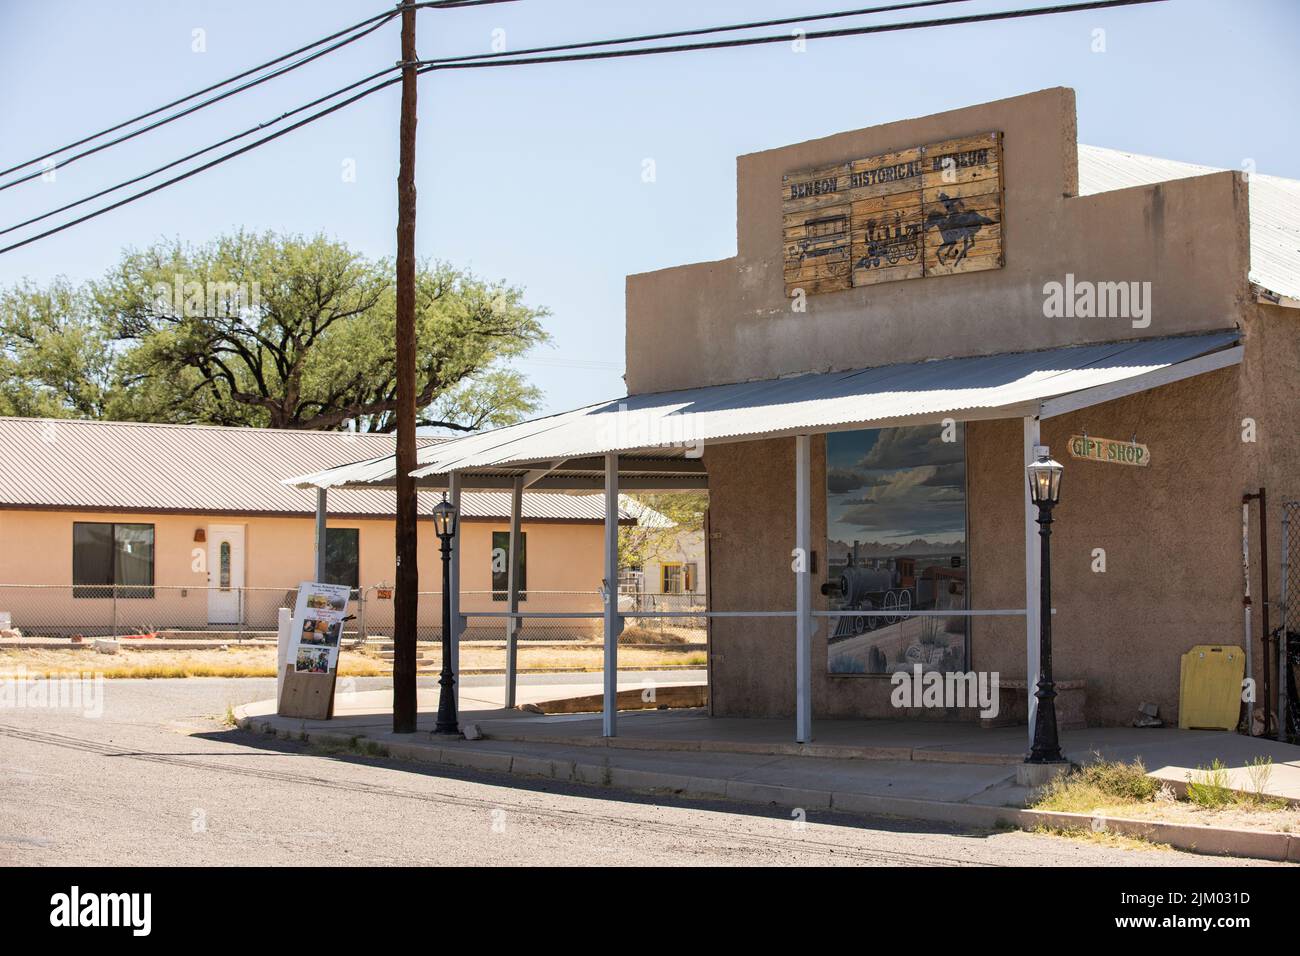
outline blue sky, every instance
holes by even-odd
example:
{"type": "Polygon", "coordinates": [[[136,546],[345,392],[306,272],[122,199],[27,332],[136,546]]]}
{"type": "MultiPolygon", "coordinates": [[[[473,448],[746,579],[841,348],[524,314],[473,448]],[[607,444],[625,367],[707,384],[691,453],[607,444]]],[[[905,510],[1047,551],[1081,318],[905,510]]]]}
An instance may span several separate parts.
{"type": "MultiPolygon", "coordinates": [[[[549,307],[554,343],[520,366],[545,392],[544,411],[554,411],[622,394],[624,275],[735,253],[734,165],[737,154],[1058,85],[1077,89],[1081,141],[1235,169],[1250,158],[1262,173],[1300,178],[1295,109],[1300,5],[1293,0],[1172,0],[1154,5],[978,25],[812,42],[801,55],[782,45],[615,61],[440,73],[422,78],[420,90],[418,252],[522,285],[532,303],[549,307]],[[1092,52],[1094,29],[1105,29],[1106,52],[1092,52]],[[655,161],[656,181],[641,178],[645,159],[655,161]]],[[[364,0],[0,0],[0,169],[256,64],[390,6],[364,0]],[[192,50],[194,30],[204,30],[206,53],[192,50]]],[[[395,87],[199,177],[0,259],[0,284],[65,275],[76,280],[101,276],[123,249],[176,235],[196,243],[239,227],[335,236],[370,256],[394,252],[397,96],[395,87]],[[342,181],[346,160],[355,160],[356,182],[342,181]]],[[[509,49],[866,6],[851,0],[699,0],[692,2],[522,0],[497,6],[420,13],[421,56],[487,52],[498,29],[509,49]]],[[[0,221],[7,225],[154,166],[388,65],[399,57],[395,22],[358,44],[164,129],[61,170],[53,184],[38,181],[0,193],[0,221]]],[[[976,1],[840,23],[882,22],[1045,5],[1045,0],[976,1]]]]}

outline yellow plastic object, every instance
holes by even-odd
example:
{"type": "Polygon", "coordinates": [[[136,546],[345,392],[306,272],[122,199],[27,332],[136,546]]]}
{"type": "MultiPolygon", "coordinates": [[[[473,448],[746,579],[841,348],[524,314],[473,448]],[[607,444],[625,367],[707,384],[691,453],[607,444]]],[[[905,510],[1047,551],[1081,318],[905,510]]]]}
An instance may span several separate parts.
{"type": "Polygon", "coordinates": [[[1245,651],[1238,646],[1216,645],[1196,645],[1181,657],[1180,680],[1179,728],[1184,729],[1234,730],[1239,722],[1241,699],[1241,689],[1245,668],[1245,651]]]}

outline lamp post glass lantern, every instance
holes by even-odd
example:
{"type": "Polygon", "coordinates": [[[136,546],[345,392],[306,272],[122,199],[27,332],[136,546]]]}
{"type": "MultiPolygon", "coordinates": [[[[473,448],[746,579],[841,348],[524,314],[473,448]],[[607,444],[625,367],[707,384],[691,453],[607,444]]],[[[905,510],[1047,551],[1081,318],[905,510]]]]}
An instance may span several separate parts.
{"type": "Polygon", "coordinates": [[[1027,467],[1032,500],[1037,507],[1041,555],[1040,584],[1040,631],[1039,672],[1035,696],[1038,702],[1035,719],[1033,741],[1026,763],[1042,764],[1063,763],[1064,758],[1060,749],[1054,700],[1057,696],[1052,674],[1051,631],[1051,593],[1050,540],[1053,508],[1059,503],[1063,465],[1050,458],[1047,447],[1042,447],[1036,460],[1027,467]]]}
{"type": "Polygon", "coordinates": [[[432,515],[435,533],[440,541],[443,574],[442,589],[442,616],[440,689],[438,710],[434,733],[439,734],[459,734],[458,718],[454,688],[456,678],[451,665],[451,587],[450,562],[452,542],[457,532],[458,518],[457,508],[448,501],[444,492],[442,501],[434,507],[432,515]]]}
{"type": "Polygon", "coordinates": [[[1037,459],[1027,467],[1033,503],[1041,507],[1045,502],[1054,507],[1059,502],[1061,481],[1064,469],[1062,465],[1049,457],[1046,448],[1042,448],[1037,459]]]}

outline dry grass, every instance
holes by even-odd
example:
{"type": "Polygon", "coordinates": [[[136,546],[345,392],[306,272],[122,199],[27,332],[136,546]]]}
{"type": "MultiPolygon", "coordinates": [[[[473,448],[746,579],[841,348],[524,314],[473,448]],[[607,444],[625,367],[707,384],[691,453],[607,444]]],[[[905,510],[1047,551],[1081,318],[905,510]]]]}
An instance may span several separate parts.
{"type": "Polygon", "coordinates": [[[1170,845],[1103,830],[1097,831],[1087,828],[1058,828],[1041,825],[1030,831],[1037,834],[1056,836],[1080,842],[1085,842],[1110,848],[1123,849],[1158,850],[1172,850],[1170,845]]]}
{"type": "MultiPolygon", "coordinates": [[[[232,646],[228,650],[212,649],[180,650],[140,650],[124,649],[113,655],[100,654],[92,650],[31,649],[0,649],[0,676],[11,675],[23,667],[28,675],[53,675],[92,672],[108,679],[131,678],[246,677],[276,677],[276,651],[268,647],[253,648],[232,646]]],[[[340,676],[380,676],[390,671],[383,663],[344,651],[340,661],[340,676]]]]}
{"type": "Polygon", "coordinates": [[[684,629],[668,627],[662,628],[649,628],[638,626],[625,627],[618,639],[618,644],[643,644],[670,645],[702,642],[704,638],[703,632],[697,629],[684,629]]]}
{"type": "Polygon", "coordinates": [[[1034,805],[1035,809],[1063,812],[1088,813],[1100,806],[1138,804],[1153,801],[1160,788],[1159,782],[1149,776],[1140,759],[1130,764],[1097,760],[1072,773],[1055,778],[1044,790],[1034,805]]]}
{"type": "MultiPolygon", "coordinates": [[[[227,649],[161,650],[122,649],[117,655],[104,655],[89,649],[0,648],[0,677],[17,673],[21,668],[30,676],[87,673],[103,674],[104,678],[275,677],[275,648],[231,646],[227,649]]],[[[598,642],[571,645],[519,646],[518,662],[519,670],[600,670],[604,651],[598,642]]],[[[660,649],[622,648],[619,654],[620,668],[631,669],[668,666],[704,666],[706,656],[698,651],[674,650],[671,644],[660,649]]],[[[343,649],[340,658],[339,676],[386,676],[391,674],[391,662],[380,659],[375,649],[343,649]]],[[[504,647],[465,646],[461,651],[462,671],[499,670],[505,667],[504,647]]],[[[441,663],[437,649],[421,645],[425,665],[420,671],[433,673],[441,663]]]]}
{"type": "Polygon", "coordinates": [[[1180,798],[1168,787],[1148,776],[1141,762],[1127,763],[1097,760],[1078,771],[1058,778],[1044,788],[1037,800],[1030,805],[1032,809],[1235,828],[1258,829],[1300,833],[1300,809],[1263,793],[1268,779],[1268,764],[1261,764],[1256,768],[1248,768],[1254,792],[1241,793],[1227,787],[1228,773],[1218,759],[1208,767],[1194,772],[1188,782],[1188,795],[1180,798]]]}

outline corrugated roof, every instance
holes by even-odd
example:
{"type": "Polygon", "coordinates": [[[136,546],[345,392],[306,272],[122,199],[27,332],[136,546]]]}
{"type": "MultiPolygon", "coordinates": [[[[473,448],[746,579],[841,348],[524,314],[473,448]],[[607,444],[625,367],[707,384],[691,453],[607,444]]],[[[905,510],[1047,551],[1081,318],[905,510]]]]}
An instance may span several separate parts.
{"type": "MultiPolygon", "coordinates": [[[[283,484],[282,477],[296,471],[313,471],[366,458],[391,459],[395,439],[389,435],[97,421],[0,417],[0,507],[63,507],[81,509],[181,511],[199,513],[313,514],[315,494],[283,484]]],[[[604,521],[604,496],[524,494],[524,519],[604,521]]],[[[390,516],[394,511],[393,491],[341,489],[329,496],[331,514],[390,516]]],[[[462,496],[463,515],[468,518],[509,518],[509,493],[467,492],[462,496]]],[[[421,435],[416,443],[425,451],[443,439],[421,435]]],[[[619,515],[627,521],[637,516],[622,502],[619,515]]]]}
{"type": "MultiPolygon", "coordinates": [[[[1036,414],[1037,402],[1122,381],[1228,347],[1240,338],[1235,331],[903,364],[631,396],[426,447],[418,452],[417,476],[526,467],[531,463],[590,458],[610,452],[641,454],[671,446],[680,450],[703,443],[936,421],[948,416],[964,419],[1036,414]]],[[[388,457],[288,479],[298,484],[327,486],[392,480],[394,461],[388,457]]]]}
{"type": "MultiPolygon", "coordinates": [[[[1300,181],[1253,173],[1249,179],[1250,281],[1279,296],[1300,300],[1300,181]]],[[[1204,175],[1222,171],[1216,168],[1080,144],[1078,148],[1079,192],[1084,195],[1204,175]]]]}

